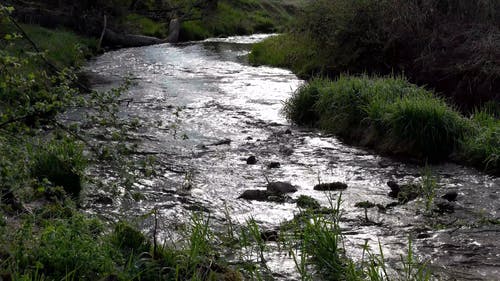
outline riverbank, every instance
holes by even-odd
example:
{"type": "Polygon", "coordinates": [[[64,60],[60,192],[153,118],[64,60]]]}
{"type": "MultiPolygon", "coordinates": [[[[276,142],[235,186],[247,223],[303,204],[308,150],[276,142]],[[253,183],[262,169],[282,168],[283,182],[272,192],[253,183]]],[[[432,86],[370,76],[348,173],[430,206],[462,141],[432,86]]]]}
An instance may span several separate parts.
{"type": "Polygon", "coordinates": [[[288,119],[300,125],[320,128],[329,133],[334,133],[349,143],[370,147],[387,154],[409,156],[420,160],[424,163],[446,160],[451,160],[476,166],[487,172],[498,174],[500,170],[500,140],[498,136],[500,129],[500,122],[488,108],[475,112],[469,119],[463,116],[431,92],[410,83],[404,78],[389,78],[341,76],[335,80],[314,79],[298,90],[294,94],[286,103],[284,112],[288,119]]]}
{"type": "MultiPolygon", "coordinates": [[[[293,32],[273,37],[255,45],[248,59],[255,65],[269,65],[288,68],[301,77],[313,80],[309,86],[304,87],[287,102],[286,114],[293,123],[318,127],[342,137],[347,142],[376,148],[380,152],[415,157],[423,162],[428,161],[450,160],[467,165],[472,165],[493,174],[500,174],[499,161],[499,94],[492,78],[499,74],[497,67],[483,69],[488,63],[480,64],[481,71],[476,72],[468,66],[486,60],[497,52],[481,43],[488,38],[488,34],[500,34],[496,29],[488,33],[482,33],[492,19],[484,9],[492,8],[475,4],[467,9],[476,16],[461,14],[467,8],[449,3],[449,10],[443,11],[444,7],[435,7],[434,14],[428,16],[439,22],[445,21],[441,27],[430,23],[428,28],[417,24],[429,7],[397,2],[393,7],[387,6],[388,2],[369,1],[352,5],[346,2],[335,6],[325,0],[306,6],[305,12],[300,15],[293,32]],[[380,90],[376,84],[398,84],[400,79],[390,80],[393,75],[403,75],[409,80],[426,87],[424,99],[400,96],[397,102],[392,98],[384,97],[380,100],[380,90]],[[423,41],[428,42],[425,31],[419,29],[447,29],[445,33],[435,31],[437,44],[448,46],[450,37],[472,30],[478,31],[477,36],[468,41],[456,37],[454,42],[458,47],[440,54],[435,54],[439,48],[427,50],[421,49],[422,55],[412,48],[423,41]],[[405,20],[404,28],[416,28],[415,33],[420,35],[404,42],[397,25],[384,19],[403,20],[394,15],[412,8],[417,13],[405,20]],[[354,84],[366,90],[366,94],[353,94],[349,88],[342,88],[347,80],[348,86],[354,84]],[[384,123],[383,118],[398,118],[410,125],[404,128],[392,122],[384,123]],[[389,110],[376,116],[369,116],[370,106],[379,106],[381,110],[389,110]],[[475,23],[468,27],[455,21],[459,15],[475,23]],[[461,53],[460,63],[454,63],[452,58],[459,49],[461,53]],[[419,121],[432,123],[433,129],[416,125],[419,121]],[[330,81],[317,82],[312,77],[324,77],[330,81]],[[323,23],[315,22],[318,17],[327,18],[323,23]],[[454,32],[446,28],[456,22],[454,32]],[[324,100],[321,105],[316,104],[316,100],[324,100]],[[405,116],[396,116],[404,110],[405,116]],[[441,59],[426,61],[437,56],[441,59]],[[349,121],[336,123],[339,119],[349,121]],[[347,96],[354,101],[346,101],[347,96]],[[350,77],[341,73],[350,73],[350,77]],[[317,120],[302,120],[310,118],[317,120]],[[400,108],[395,112],[394,107],[400,108]]],[[[405,81],[396,92],[407,92],[418,87],[405,81]]],[[[389,92],[381,95],[393,95],[389,92]]]]}
{"type": "Polygon", "coordinates": [[[319,75],[334,78],[343,73],[379,75],[403,74],[413,83],[421,86],[425,85],[446,99],[461,111],[469,113],[489,102],[498,104],[500,97],[497,83],[500,76],[500,68],[494,63],[499,51],[498,6],[496,1],[473,2],[451,1],[420,3],[409,3],[405,1],[358,1],[354,2],[341,0],[336,2],[320,1],[306,4],[302,12],[298,15],[290,33],[273,38],[256,45],[250,58],[253,63],[286,66],[302,77],[308,78],[319,75]]]}

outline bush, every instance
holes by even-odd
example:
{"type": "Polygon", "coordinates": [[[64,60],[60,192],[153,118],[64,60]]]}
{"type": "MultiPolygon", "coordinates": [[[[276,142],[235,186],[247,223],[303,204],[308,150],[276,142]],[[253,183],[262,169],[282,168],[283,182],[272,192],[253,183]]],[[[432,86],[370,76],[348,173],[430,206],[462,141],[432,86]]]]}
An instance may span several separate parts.
{"type": "Polygon", "coordinates": [[[116,224],[112,237],[112,241],[118,248],[123,250],[128,256],[133,253],[137,255],[138,254],[149,251],[150,244],[146,237],[138,230],[123,222],[121,222],[116,224]]]}

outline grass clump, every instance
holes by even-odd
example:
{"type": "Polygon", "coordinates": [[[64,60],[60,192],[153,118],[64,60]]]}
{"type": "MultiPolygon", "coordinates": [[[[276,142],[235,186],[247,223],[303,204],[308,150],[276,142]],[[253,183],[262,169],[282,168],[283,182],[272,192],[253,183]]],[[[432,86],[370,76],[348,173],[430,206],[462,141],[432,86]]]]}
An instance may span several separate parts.
{"type": "Polygon", "coordinates": [[[325,60],[324,53],[319,45],[312,40],[308,40],[306,36],[295,34],[286,33],[270,37],[263,41],[253,45],[249,58],[250,63],[254,65],[269,65],[277,67],[284,67],[289,68],[300,77],[310,77],[315,74],[323,73],[325,70],[320,61],[325,60]]]}
{"type": "Polygon", "coordinates": [[[392,77],[382,78],[372,78],[365,76],[341,76],[335,80],[315,79],[299,88],[285,104],[284,113],[288,119],[298,124],[317,127],[340,136],[348,141],[377,148],[382,151],[409,156],[424,160],[435,161],[444,160],[456,153],[474,153],[471,138],[479,138],[473,143],[484,149],[483,153],[476,153],[483,164],[496,165],[498,140],[495,134],[499,122],[484,116],[481,129],[471,130],[471,121],[463,116],[431,92],[410,83],[403,78],[392,77]],[[468,141],[470,150],[464,150],[462,143],[468,141]]]}
{"type": "Polygon", "coordinates": [[[492,112],[484,109],[476,112],[471,119],[472,129],[465,137],[461,145],[461,149],[457,153],[456,158],[461,161],[478,166],[483,166],[486,170],[500,175],[500,119],[492,112]]]}
{"type": "Polygon", "coordinates": [[[41,147],[32,148],[30,153],[32,157],[31,175],[40,181],[47,180],[55,186],[60,186],[64,188],[65,192],[77,198],[82,188],[82,180],[83,172],[86,166],[86,160],[83,154],[83,148],[75,142],[68,140],[53,140],[42,149],[41,147]]]}
{"type": "Polygon", "coordinates": [[[427,93],[428,94],[405,96],[393,103],[389,109],[390,113],[385,120],[398,150],[407,149],[413,154],[419,156],[419,158],[429,158],[430,160],[441,159],[446,159],[455,149],[459,141],[463,139],[465,133],[467,128],[466,121],[459,113],[451,108],[442,100],[427,93]]]}

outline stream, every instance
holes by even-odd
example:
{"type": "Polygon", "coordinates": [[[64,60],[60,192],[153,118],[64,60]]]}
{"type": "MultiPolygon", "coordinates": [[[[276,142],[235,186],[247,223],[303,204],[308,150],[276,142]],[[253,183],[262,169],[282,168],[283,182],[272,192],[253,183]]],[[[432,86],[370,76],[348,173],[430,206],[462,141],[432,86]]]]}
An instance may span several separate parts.
{"type": "MultiPolygon", "coordinates": [[[[94,195],[105,191],[89,188],[83,207],[87,212],[114,220],[141,217],[157,207],[159,213],[160,229],[164,237],[172,236],[177,226],[188,221],[193,211],[201,211],[210,215],[216,223],[224,224],[227,210],[233,221],[241,223],[253,217],[262,229],[276,229],[281,223],[292,219],[299,211],[295,203],[284,203],[249,201],[237,198],[247,189],[265,189],[268,180],[289,182],[299,187],[292,199],[304,194],[316,198],[324,207],[329,205],[328,195],[312,188],[319,182],[344,182],[349,186],[342,194],[343,217],[342,222],[348,255],[359,260],[365,240],[377,251],[380,240],[386,260],[400,260],[400,255],[406,253],[409,234],[419,257],[427,261],[440,280],[500,280],[500,179],[472,169],[449,163],[431,166],[439,181],[438,198],[450,190],[459,192],[454,212],[433,218],[423,215],[424,202],[417,200],[382,212],[375,208],[369,209],[367,215],[373,223],[364,223],[365,211],[353,205],[366,200],[385,206],[395,200],[389,197],[388,180],[400,183],[419,181],[423,167],[378,155],[368,150],[347,145],[334,137],[317,131],[293,126],[280,113],[284,102],[303,82],[288,70],[269,67],[251,67],[246,59],[252,44],[269,35],[255,35],[216,39],[173,45],[167,44],[111,51],[91,60],[85,69],[94,90],[106,90],[120,85],[129,75],[134,83],[124,96],[132,100],[124,104],[119,113],[128,118],[135,118],[148,124],[133,133],[139,140],[138,151],[155,156],[160,164],[156,176],[138,181],[132,188],[141,196],[120,196],[111,202],[97,202],[94,195]],[[246,159],[254,155],[258,162],[248,166],[246,159]],[[280,163],[279,168],[268,168],[271,162],[280,163]]],[[[298,280],[293,260],[286,255],[271,251],[266,258],[276,280],[298,280]]],[[[144,218],[141,226],[151,234],[153,222],[144,218]]],[[[117,193],[126,194],[122,189],[117,193]]]]}

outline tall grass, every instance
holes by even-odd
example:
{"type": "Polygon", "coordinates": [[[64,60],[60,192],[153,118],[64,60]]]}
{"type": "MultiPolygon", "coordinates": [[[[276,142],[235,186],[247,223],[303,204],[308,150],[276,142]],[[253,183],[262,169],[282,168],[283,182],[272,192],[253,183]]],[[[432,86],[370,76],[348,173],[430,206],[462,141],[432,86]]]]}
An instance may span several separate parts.
{"type": "Polygon", "coordinates": [[[62,186],[66,192],[74,197],[78,196],[82,188],[82,178],[84,170],[86,166],[86,159],[83,154],[83,147],[74,141],[68,140],[55,140],[48,143],[42,148],[42,146],[34,146],[29,149],[31,157],[31,175],[41,181],[47,180],[55,186],[62,186]]]}
{"type": "MultiPolygon", "coordinates": [[[[95,49],[97,44],[96,40],[79,36],[72,32],[65,30],[52,30],[34,25],[22,25],[28,35],[37,45],[42,50],[46,50],[46,55],[51,62],[62,68],[65,67],[77,67],[82,65],[95,49]]],[[[31,50],[31,46],[25,41],[25,51],[31,50]]],[[[16,48],[20,48],[18,44],[16,48]]]]}
{"type": "Polygon", "coordinates": [[[341,76],[335,80],[315,79],[300,87],[285,104],[283,112],[288,119],[298,124],[317,127],[340,136],[350,142],[374,147],[384,152],[409,156],[424,160],[435,161],[450,159],[459,159],[458,155],[472,157],[467,161],[490,170],[498,170],[498,120],[492,114],[477,112],[472,119],[468,119],[431,92],[410,83],[403,78],[397,77],[380,78],[364,76],[341,76]]]}
{"type": "Polygon", "coordinates": [[[461,149],[456,153],[456,157],[458,160],[478,166],[483,166],[487,170],[500,175],[500,119],[494,115],[496,113],[486,109],[475,111],[471,119],[472,129],[466,136],[461,145],[461,149]]]}
{"type": "Polygon", "coordinates": [[[426,264],[421,262],[415,255],[411,239],[408,240],[408,248],[406,254],[401,256],[400,264],[394,273],[389,273],[388,263],[385,259],[381,244],[379,243],[378,253],[370,248],[367,241],[362,247],[363,251],[361,259],[356,262],[349,257],[349,253],[345,248],[344,238],[340,225],[342,200],[340,195],[335,201],[330,197],[331,215],[320,214],[309,211],[302,213],[292,223],[288,223],[285,232],[280,234],[285,248],[289,250],[295,262],[296,267],[301,276],[301,280],[354,280],[384,281],[395,280],[418,281],[429,280],[432,276],[426,264]]]}
{"type": "Polygon", "coordinates": [[[287,33],[274,36],[253,45],[252,50],[249,56],[249,61],[254,65],[269,65],[277,67],[284,67],[289,68],[300,77],[308,78],[317,74],[325,73],[328,67],[323,64],[328,58],[321,46],[305,35],[287,33]]]}

